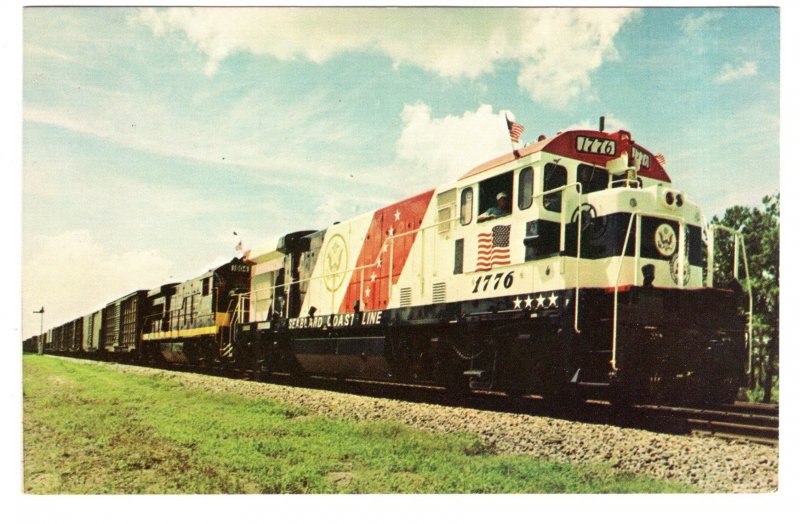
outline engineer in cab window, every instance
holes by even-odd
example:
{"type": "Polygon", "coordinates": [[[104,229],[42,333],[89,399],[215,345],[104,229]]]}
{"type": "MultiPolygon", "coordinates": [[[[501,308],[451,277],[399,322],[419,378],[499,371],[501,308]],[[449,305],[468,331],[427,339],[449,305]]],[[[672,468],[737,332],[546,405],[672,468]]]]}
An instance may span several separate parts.
{"type": "Polygon", "coordinates": [[[508,195],[505,191],[501,191],[496,197],[497,205],[489,208],[478,217],[478,221],[480,222],[508,215],[510,212],[510,207],[508,195]]]}

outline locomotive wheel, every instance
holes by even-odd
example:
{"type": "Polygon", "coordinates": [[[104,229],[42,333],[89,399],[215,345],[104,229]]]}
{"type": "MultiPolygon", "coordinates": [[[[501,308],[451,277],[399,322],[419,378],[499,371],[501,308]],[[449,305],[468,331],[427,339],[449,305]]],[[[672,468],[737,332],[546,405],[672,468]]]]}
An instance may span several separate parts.
{"type": "Polygon", "coordinates": [[[457,331],[453,331],[445,337],[442,367],[443,380],[449,397],[464,397],[470,392],[469,379],[464,374],[476,357],[483,352],[478,346],[475,337],[470,337],[457,331]]]}

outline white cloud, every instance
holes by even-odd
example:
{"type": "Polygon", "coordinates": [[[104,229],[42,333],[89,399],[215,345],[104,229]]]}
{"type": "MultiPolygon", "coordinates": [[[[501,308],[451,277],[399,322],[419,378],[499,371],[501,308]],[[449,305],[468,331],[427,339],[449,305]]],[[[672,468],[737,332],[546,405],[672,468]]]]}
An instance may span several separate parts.
{"type": "Polygon", "coordinates": [[[421,168],[416,178],[424,177],[430,186],[448,181],[461,176],[477,165],[500,155],[511,152],[511,146],[508,135],[503,112],[494,113],[490,105],[482,105],[474,112],[467,111],[461,116],[448,115],[441,118],[432,118],[430,106],[419,103],[414,105],[405,105],[401,117],[404,125],[397,144],[398,159],[409,162],[421,168]]]}
{"type": "Polygon", "coordinates": [[[25,338],[39,333],[39,317],[27,313],[45,305],[45,327],[58,325],[101,308],[107,303],[136,289],[147,289],[160,285],[159,276],[169,273],[170,264],[153,251],[129,252],[110,252],[105,248],[85,230],[75,230],[48,237],[35,237],[24,249],[31,254],[23,259],[22,271],[23,321],[23,334],[25,338]]]}
{"type": "MultiPolygon", "coordinates": [[[[403,128],[396,145],[396,163],[388,169],[397,171],[404,181],[403,187],[413,190],[425,189],[455,180],[477,166],[496,157],[512,152],[505,120],[506,112],[513,121],[515,115],[502,109],[495,112],[490,104],[480,105],[475,111],[467,111],[460,115],[446,115],[439,118],[432,117],[432,108],[423,103],[405,106],[401,114],[403,128]]],[[[630,124],[610,113],[606,118],[606,131],[612,132],[621,129],[631,129],[630,124]]],[[[597,123],[584,120],[562,129],[597,129],[597,123]]],[[[536,134],[523,135],[523,142],[531,142],[536,139],[536,134]]]]}
{"type": "Polygon", "coordinates": [[[297,152],[307,143],[326,144],[352,143],[355,134],[339,121],[330,121],[320,117],[312,119],[314,103],[306,102],[300,106],[284,107],[279,114],[291,113],[296,118],[285,120],[287,128],[269,126],[271,132],[265,136],[259,126],[261,116],[269,112],[269,107],[247,111],[247,99],[216,115],[210,115],[204,120],[188,119],[166,105],[130,94],[117,93],[95,89],[91,95],[96,103],[83,112],[66,108],[46,108],[28,105],[23,109],[24,121],[55,126],[102,139],[128,148],[162,156],[223,166],[236,166],[268,173],[280,173],[280,176],[266,176],[261,179],[266,184],[282,186],[296,186],[298,182],[286,176],[287,173],[314,172],[316,176],[331,179],[345,179],[348,173],[319,158],[298,156],[297,152]]]}
{"type": "Polygon", "coordinates": [[[409,64],[445,77],[474,79],[492,72],[497,63],[516,62],[520,69],[518,84],[533,100],[561,108],[589,87],[591,73],[599,68],[604,61],[618,58],[613,40],[620,29],[638,10],[634,9],[456,9],[450,8],[400,9],[378,8],[347,9],[293,8],[245,9],[196,9],[178,8],[159,10],[150,8],[139,11],[138,20],[159,36],[174,32],[181,33],[207,56],[206,73],[213,74],[222,60],[238,51],[271,56],[280,60],[304,60],[321,63],[343,53],[356,51],[381,53],[390,58],[396,67],[409,64]]]}
{"type": "Polygon", "coordinates": [[[758,70],[757,63],[752,61],[748,61],[741,64],[740,66],[736,67],[728,63],[723,64],[721,72],[715,78],[715,83],[724,83],[739,79],[757,75],[758,70]]]}
{"type": "Polygon", "coordinates": [[[38,46],[28,44],[24,46],[24,53],[28,54],[41,56],[55,59],[66,62],[74,62],[76,59],[72,56],[66,54],[55,50],[38,46]]]}
{"type": "Polygon", "coordinates": [[[707,31],[712,28],[713,28],[714,22],[722,18],[723,14],[721,11],[706,11],[698,15],[691,14],[686,16],[681,22],[681,28],[685,36],[694,36],[707,31]]]}
{"type": "MultiPolygon", "coordinates": [[[[632,127],[630,123],[624,120],[617,118],[614,114],[605,115],[605,132],[614,132],[620,130],[626,130],[630,131],[632,127]]],[[[599,120],[596,122],[591,122],[586,119],[570,125],[563,129],[563,131],[571,130],[592,129],[598,129],[599,124],[599,120]]]]}

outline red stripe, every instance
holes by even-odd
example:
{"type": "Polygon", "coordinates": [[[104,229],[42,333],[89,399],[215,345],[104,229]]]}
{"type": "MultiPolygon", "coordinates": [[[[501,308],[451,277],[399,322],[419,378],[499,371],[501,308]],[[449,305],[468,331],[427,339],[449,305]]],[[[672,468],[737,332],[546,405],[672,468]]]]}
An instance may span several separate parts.
{"type": "MultiPolygon", "coordinates": [[[[380,255],[382,262],[381,268],[376,266],[364,271],[364,290],[371,289],[370,297],[365,296],[362,310],[384,309],[388,304],[388,284],[396,284],[406,263],[412,247],[418,237],[418,229],[430,204],[434,191],[430,190],[378,210],[373,215],[366,237],[355,262],[351,267],[360,267],[374,264],[380,255]],[[390,249],[381,252],[390,227],[395,235],[411,231],[415,232],[397,238],[394,244],[393,261],[390,265],[390,249]],[[370,280],[370,276],[373,270],[377,278],[373,284],[370,280]],[[391,264],[393,273],[389,279],[389,268],[391,264]],[[399,211],[399,218],[395,217],[399,211]]],[[[339,313],[352,312],[354,301],[360,298],[361,271],[353,271],[339,309],[339,313]]],[[[359,246],[347,246],[356,250],[359,246]]]]}
{"type": "Polygon", "coordinates": [[[482,254],[478,256],[478,259],[483,259],[495,257],[505,257],[510,258],[510,255],[507,253],[492,253],[488,254],[482,254]]]}

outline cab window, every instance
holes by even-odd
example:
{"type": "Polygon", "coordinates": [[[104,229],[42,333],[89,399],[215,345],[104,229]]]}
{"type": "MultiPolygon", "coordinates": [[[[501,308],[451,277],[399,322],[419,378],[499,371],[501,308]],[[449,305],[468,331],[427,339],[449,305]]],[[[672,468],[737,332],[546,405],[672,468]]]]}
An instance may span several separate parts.
{"type": "Polygon", "coordinates": [[[478,222],[480,222],[497,218],[511,214],[511,210],[513,179],[513,171],[511,171],[488,179],[480,183],[478,188],[479,210],[478,222]]]}
{"type": "Polygon", "coordinates": [[[526,167],[519,173],[518,186],[518,208],[521,210],[527,209],[531,206],[533,198],[533,169],[530,167],[526,167]]]}
{"type": "Polygon", "coordinates": [[[607,189],[609,182],[609,175],[607,170],[594,166],[586,164],[580,164],[577,169],[577,180],[581,185],[582,194],[586,194],[607,189]]]}
{"type": "Polygon", "coordinates": [[[461,225],[467,225],[472,222],[473,204],[473,189],[470,187],[461,191],[460,220],[461,225]]]}
{"type": "MultiPolygon", "coordinates": [[[[549,163],[545,165],[543,180],[543,192],[545,192],[559,188],[566,184],[567,176],[567,172],[565,167],[554,163],[549,163]]],[[[543,196],[543,205],[546,210],[556,212],[561,212],[562,191],[557,191],[543,196]]]]}

